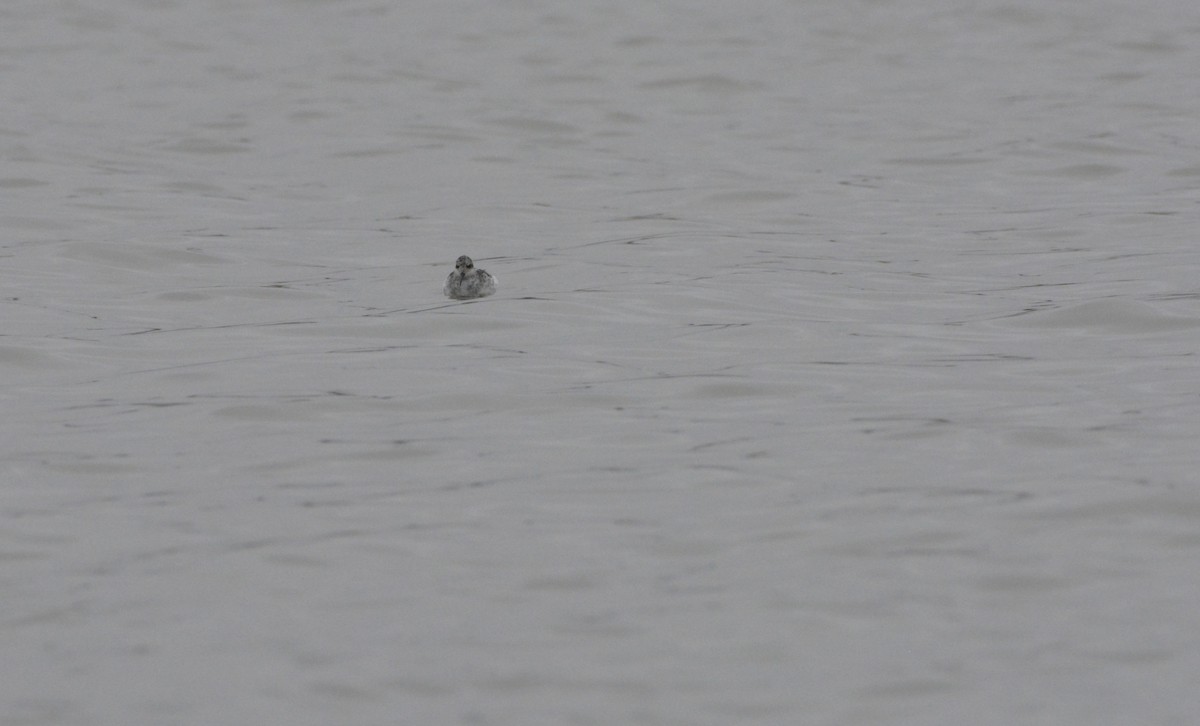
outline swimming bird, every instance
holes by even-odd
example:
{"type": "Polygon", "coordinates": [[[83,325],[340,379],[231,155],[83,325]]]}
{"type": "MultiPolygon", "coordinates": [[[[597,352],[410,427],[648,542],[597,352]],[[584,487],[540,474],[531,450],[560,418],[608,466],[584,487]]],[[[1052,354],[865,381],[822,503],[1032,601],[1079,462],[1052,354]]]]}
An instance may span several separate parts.
{"type": "Polygon", "coordinates": [[[454,299],[469,299],[487,296],[493,294],[496,290],[496,277],[482,269],[476,269],[470,257],[464,255],[457,258],[455,266],[455,271],[449,274],[443,289],[445,295],[454,299]]]}

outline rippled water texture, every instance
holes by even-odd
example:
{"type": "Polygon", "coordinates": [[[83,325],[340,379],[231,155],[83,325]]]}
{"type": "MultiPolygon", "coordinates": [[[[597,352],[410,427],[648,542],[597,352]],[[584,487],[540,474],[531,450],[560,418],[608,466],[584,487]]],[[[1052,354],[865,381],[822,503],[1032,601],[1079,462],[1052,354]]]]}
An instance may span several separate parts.
{"type": "Polygon", "coordinates": [[[280,724],[663,725],[1192,724],[1199,710],[1200,409],[1198,249],[1200,6],[1180,0],[999,1],[383,2],[376,0],[117,0],[105,3],[12,1],[0,6],[2,336],[0,340],[0,722],[7,726],[280,724]],[[441,283],[461,253],[500,277],[496,296],[459,303],[442,298],[441,283]]]}

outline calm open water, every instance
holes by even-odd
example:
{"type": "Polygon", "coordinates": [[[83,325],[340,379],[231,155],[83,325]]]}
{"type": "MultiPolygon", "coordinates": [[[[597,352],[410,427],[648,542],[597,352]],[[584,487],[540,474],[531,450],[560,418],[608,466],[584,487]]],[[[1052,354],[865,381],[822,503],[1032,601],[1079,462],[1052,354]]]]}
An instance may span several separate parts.
{"type": "Polygon", "coordinates": [[[1200,708],[1200,244],[1200,7],[1191,1],[889,0],[386,2],[379,0],[13,0],[0,7],[0,313],[0,722],[5,726],[436,724],[489,725],[1192,725],[1200,708]],[[500,276],[497,296],[463,303],[444,300],[440,285],[460,253],[500,276]]]}

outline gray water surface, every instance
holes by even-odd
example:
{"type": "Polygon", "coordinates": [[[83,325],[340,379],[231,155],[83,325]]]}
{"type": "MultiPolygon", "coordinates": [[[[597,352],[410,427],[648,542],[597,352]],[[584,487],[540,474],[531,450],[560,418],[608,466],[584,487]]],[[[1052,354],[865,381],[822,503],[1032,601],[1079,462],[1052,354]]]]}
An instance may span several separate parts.
{"type": "Polygon", "coordinates": [[[0,724],[15,725],[407,724],[520,725],[1193,724],[1200,707],[1200,365],[1200,133],[1200,9],[1192,2],[887,1],[387,3],[370,0],[122,0],[101,4],[15,0],[0,7],[0,258],[0,593],[0,724]],[[484,301],[446,301],[440,286],[461,253],[500,276],[501,291],[484,301]]]}

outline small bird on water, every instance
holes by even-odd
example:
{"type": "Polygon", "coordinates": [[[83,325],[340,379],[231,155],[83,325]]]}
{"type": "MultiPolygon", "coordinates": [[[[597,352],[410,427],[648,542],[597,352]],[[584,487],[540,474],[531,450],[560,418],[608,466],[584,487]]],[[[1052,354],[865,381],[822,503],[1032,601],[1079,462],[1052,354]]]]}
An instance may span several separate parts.
{"type": "Polygon", "coordinates": [[[445,295],[454,299],[469,299],[487,296],[493,294],[496,290],[496,277],[482,269],[476,269],[470,257],[464,255],[457,258],[455,266],[455,271],[449,274],[443,289],[445,295]]]}

